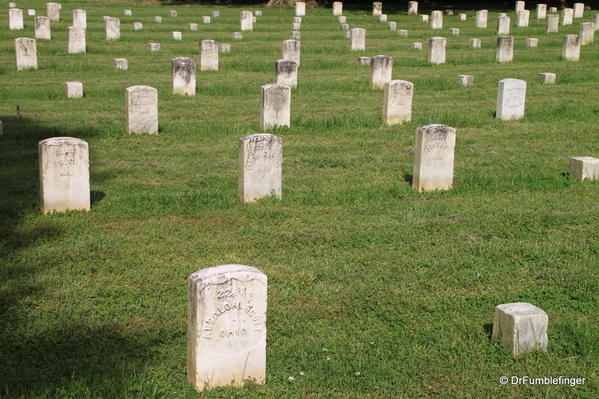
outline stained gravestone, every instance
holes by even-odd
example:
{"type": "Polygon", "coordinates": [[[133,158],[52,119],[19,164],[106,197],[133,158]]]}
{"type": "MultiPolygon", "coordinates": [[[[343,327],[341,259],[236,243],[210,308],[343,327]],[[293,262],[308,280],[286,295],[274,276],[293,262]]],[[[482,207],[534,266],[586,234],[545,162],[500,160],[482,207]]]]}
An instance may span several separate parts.
{"type": "Polygon", "coordinates": [[[126,128],[128,133],[133,134],[158,134],[158,90],[149,86],[143,86],[139,85],[126,88],[126,128]]]}
{"type": "Polygon", "coordinates": [[[428,62],[434,64],[441,64],[445,63],[446,59],[446,39],[442,37],[433,37],[429,39],[429,45],[428,62]]]}
{"type": "Polygon", "coordinates": [[[292,23],[292,30],[299,31],[301,28],[301,24],[299,23],[292,23]]]}
{"type": "Polygon", "coordinates": [[[343,11],[343,3],[341,2],[335,1],[337,2],[333,2],[333,14],[334,16],[338,16],[342,15],[343,11]]]}
{"type": "Polygon", "coordinates": [[[547,335],[548,317],[546,313],[541,309],[528,303],[510,303],[496,306],[493,324],[492,339],[499,341],[502,346],[508,348],[514,356],[518,356],[529,351],[537,349],[546,350],[548,338],[547,335]]]}
{"type": "Polygon", "coordinates": [[[282,59],[286,60],[290,60],[296,62],[297,66],[300,67],[300,60],[301,42],[297,40],[284,40],[282,43],[282,59]]]}
{"type": "Polygon", "coordinates": [[[17,8],[10,8],[9,11],[9,29],[12,30],[20,30],[24,29],[23,14],[22,10],[17,8]]]}
{"type": "Polygon", "coordinates": [[[461,13],[458,15],[458,19],[461,21],[466,21],[467,19],[467,14],[461,13]]]}
{"type": "Polygon", "coordinates": [[[34,9],[28,9],[28,16],[35,16],[36,14],[36,10],[34,9]]]}
{"type": "Polygon", "coordinates": [[[552,14],[547,17],[546,33],[555,33],[559,32],[559,15],[555,14],[552,14]]]}
{"type": "Polygon", "coordinates": [[[233,40],[242,40],[243,36],[242,38],[242,33],[240,32],[233,32],[232,36],[233,40]]]}
{"type": "Polygon", "coordinates": [[[547,6],[546,4],[539,3],[537,6],[536,10],[537,12],[537,19],[545,19],[547,14],[547,6]]]}
{"type": "Polygon", "coordinates": [[[68,53],[71,54],[86,53],[86,30],[82,28],[74,27],[68,27],[68,53]]]}
{"type": "Polygon", "coordinates": [[[544,73],[540,73],[539,76],[539,80],[541,84],[555,84],[556,82],[556,74],[554,73],[546,72],[544,73]]]}
{"type": "Polygon", "coordinates": [[[190,95],[192,96],[196,94],[196,67],[195,62],[192,58],[184,57],[178,57],[171,60],[172,74],[173,94],[190,95]]]}
{"type": "Polygon", "coordinates": [[[373,2],[372,5],[373,3],[372,15],[374,16],[378,16],[382,14],[382,10],[383,4],[382,2],[373,2]]]}
{"type": "Polygon", "coordinates": [[[513,61],[513,48],[514,38],[511,36],[498,36],[497,39],[496,60],[500,63],[505,63],[513,61]]]}
{"type": "Polygon", "coordinates": [[[297,86],[297,76],[298,66],[296,62],[292,60],[281,59],[275,61],[275,80],[277,84],[284,85],[288,86],[293,88],[297,86]]]}
{"type": "Polygon", "coordinates": [[[65,86],[66,92],[68,98],[82,98],[84,94],[83,91],[83,86],[81,82],[65,82],[65,86]]]}
{"type": "Polygon", "coordinates": [[[197,271],[188,277],[189,300],[188,304],[187,357],[187,379],[199,391],[213,387],[230,385],[241,386],[247,380],[252,380],[259,385],[265,383],[266,365],[266,320],[267,298],[267,276],[255,268],[242,265],[223,265],[197,271]]]}
{"type": "Polygon", "coordinates": [[[120,70],[128,70],[128,60],[124,58],[115,58],[114,61],[115,69],[120,70]]]}
{"type": "Polygon", "coordinates": [[[278,84],[269,84],[261,86],[261,108],[260,127],[263,131],[272,127],[283,126],[290,126],[291,89],[289,86],[278,84]]]}
{"type": "Polygon", "coordinates": [[[487,28],[488,14],[488,10],[484,9],[485,10],[480,10],[476,12],[475,25],[475,27],[480,28],[487,28]]]}
{"type": "Polygon", "coordinates": [[[458,28],[450,28],[449,32],[450,32],[451,35],[455,36],[459,36],[460,34],[460,29],[458,28]]]}
{"type": "Polygon", "coordinates": [[[51,21],[56,22],[60,20],[60,11],[61,5],[58,3],[53,2],[49,2],[47,3],[46,4],[46,14],[50,19],[51,21]]]}
{"type": "Polygon", "coordinates": [[[454,152],[456,137],[456,129],[442,124],[432,124],[417,128],[416,133],[416,142],[412,186],[417,191],[447,190],[451,188],[453,183],[454,156],[454,152]]]}
{"type": "Polygon", "coordinates": [[[359,65],[370,65],[371,61],[371,58],[369,57],[362,57],[364,56],[356,58],[359,65]]]}
{"type": "Polygon", "coordinates": [[[510,17],[506,16],[504,17],[500,17],[498,18],[497,31],[497,35],[508,35],[510,32],[510,24],[511,22],[510,17]]]}
{"type": "Polygon", "coordinates": [[[117,18],[108,17],[105,21],[105,34],[106,40],[116,40],[120,39],[120,20],[117,18]]]}
{"type": "Polygon", "coordinates": [[[472,75],[458,75],[457,80],[458,78],[458,83],[462,86],[466,87],[473,86],[474,84],[474,76],[472,75]]]}
{"type": "Polygon", "coordinates": [[[296,2],[295,5],[295,15],[301,17],[301,16],[305,16],[306,11],[306,6],[305,2],[296,2]]]}
{"type": "Polygon", "coordinates": [[[17,70],[34,69],[38,69],[37,55],[36,40],[31,38],[16,38],[15,41],[16,63],[17,70]]]}
{"type": "Polygon", "coordinates": [[[72,17],[73,21],[72,26],[80,28],[87,29],[87,23],[86,10],[80,9],[76,9],[72,11],[72,17]]]}
{"type": "Polygon", "coordinates": [[[200,44],[200,70],[203,71],[211,70],[215,71],[219,69],[219,56],[218,45],[216,41],[212,40],[202,40],[200,44]]]}
{"type": "Polygon", "coordinates": [[[388,24],[388,28],[391,30],[397,30],[397,23],[395,22],[389,22],[388,24]]]}
{"type": "Polygon", "coordinates": [[[55,137],[40,141],[38,145],[39,157],[41,214],[46,214],[57,212],[63,212],[71,210],[90,210],[89,161],[88,143],[77,138],[67,137],[55,137]]]}
{"type": "Polygon", "coordinates": [[[123,11],[124,16],[132,16],[132,11],[133,10],[127,9],[123,11]]]}
{"type": "Polygon", "coordinates": [[[584,22],[580,24],[580,35],[579,33],[581,47],[582,46],[593,43],[594,41],[595,26],[593,22],[584,22]]]}
{"type": "Polygon", "coordinates": [[[240,16],[240,21],[241,31],[252,31],[253,29],[253,13],[250,11],[241,11],[240,16]]]}
{"type": "Polygon", "coordinates": [[[570,175],[577,179],[584,180],[599,181],[599,158],[596,158],[588,156],[581,157],[570,157],[570,175]]]}
{"type": "Polygon", "coordinates": [[[580,55],[580,49],[581,45],[580,36],[571,34],[569,35],[565,35],[563,45],[562,58],[569,61],[579,61],[580,55]]]}
{"type": "Polygon", "coordinates": [[[522,10],[517,13],[517,27],[528,27],[529,25],[530,10],[522,10]]]}
{"type": "Polygon", "coordinates": [[[51,40],[51,33],[50,18],[43,16],[34,16],[35,36],[36,39],[40,39],[51,40]]]}
{"type": "Polygon", "coordinates": [[[295,40],[299,40],[301,39],[301,35],[300,31],[292,31],[291,34],[291,39],[295,40]]]}
{"type": "Polygon", "coordinates": [[[153,20],[153,21],[157,23],[161,23],[162,21],[162,17],[160,16],[155,16],[153,20]]]}
{"type": "Polygon", "coordinates": [[[273,196],[280,199],[282,196],[282,138],[271,134],[254,134],[240,139],[239,150],[239,174],[238,191],[243,202],[253,202],[262,198],[273,196]]]}
{"type": "Polygon", "coordinates": [[[382,55],[378,55],[371,58],[371,87],[380,89],[384,88],[386,83],[390,82],[392,79],[393,57],[382,55]]]}
{"type": "Polygon", "coordinates": [[[516,13],[520,11],[525,9],[525,1],[522,1],[520,0],[515,2],[515,11],[516,13]]]}
{"type": "Polygon", "coordinates": [[[443,27],[443,12],[438,10],[436,10],[431,12],[430,23],[431,29],[442,29],[443,27]]]}
{"type": "Polygon", "coordinates": [[[423,47],[421,42],[414,42],[410,44],[413,49],[422,50],[423,47]]]}
{"type": "Polygon", "coordinates": [[[508,78],[499,81],[498,88],[496,110],[496,118],[502,120],[515,120],[520,119],[524,116],[525,110],[525,105],[526,89],[527,83],[523,80],[508,78]]]}
{"type": "Polygon", "coordinates": [[[408,15],[417,15],[418,13],[418,2],[416,1],[409,1],[408,4],[408,15]]]}
{"type": "Polygon", "coordinates": [[[383,120],[386,125],[393,125],[411,121],[413,95],[414,87],[413,83],[402,80],[391,80],[384,85],[384,95],[383,116],[383,120]]]}
{"type": "Polygon", "coordinates": [[[365,47],[366,30],[362,28],[353,28],[350,32],[350,47],[352,51],[364,51],[366,46],[365,47]]]}

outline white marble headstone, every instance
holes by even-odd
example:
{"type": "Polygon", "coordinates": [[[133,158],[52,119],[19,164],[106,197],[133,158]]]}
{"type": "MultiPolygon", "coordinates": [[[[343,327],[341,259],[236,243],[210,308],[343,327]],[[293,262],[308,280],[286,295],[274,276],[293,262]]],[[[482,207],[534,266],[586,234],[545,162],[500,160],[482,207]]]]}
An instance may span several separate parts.
{"type": "Polygon", "coordinates": [[[238,188],[241,199],[245,202],[253,202],[262,198],[273,196],[279,199],[282,197],[282,138],[271,134],[254,134],[240,139],[239,148],[239,177],[238,188]]]}

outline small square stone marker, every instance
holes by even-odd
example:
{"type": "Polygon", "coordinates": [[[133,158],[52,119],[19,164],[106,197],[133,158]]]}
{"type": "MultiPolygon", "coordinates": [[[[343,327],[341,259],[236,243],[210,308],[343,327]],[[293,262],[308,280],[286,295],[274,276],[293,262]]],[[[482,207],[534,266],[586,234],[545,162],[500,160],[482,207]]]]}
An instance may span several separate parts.
{"type": "Polygon", "coordinates": [[[128,70],[128,60],[124,58],[116,58],[114,59],[115,67],[118,70],[128,70]]]}
{"type": "Polygon", "coordinates": [[[265,197],[269,197],[273,196],[279,200],[282,196],[282,146],[283,142],[280,137],[270,134],[254,134],[240,139],[239,148],[239,174],[238,189],[241,200],[246,203],[253,202],[265,197]]]}
{"type": "Polygon", "coordinates": [[[366,30],[362,28],[353,28],[350,32],[350,47],[352,51],[364,51],[366,46],[365,42],[366,36],[366,30]]]}
{"type": "Polygon", "coordinates": [[[525,353],[537,349],[546,350],[548,339],[547,335],[548,317],[546,313],[541,309],[529,303],[509,303],[496,306],[495,311],[493,324],[492,339],[500,342],[502,346],[509,349],[515,357],[525,353]]]}
{"type": "Polygon", "coordinates": [[[477,38],[473,38],[469,40],[469,47],[474,49],[479,48],[481,48],[481,40],[477,38]]]}
{"type": "Polygon", "coordinates": [[[539,76],[539,80],[541,84],[555,84],[556,82],[556,74],[554,73],[544,72],[546,73],[540,73],[539,76]]]}
{"type": "Polygon", "coordinates": [[[83,84],[80,82],[65,82],[66,93],[68,98],[82,98],[84,94],[83,91],[83,84]]]}
{"type": "Polygon", "coordinates": [[[588,156],[581,157],[570,157],[570,175],[577,179],[584,180],[599,181],[599,158],[596,158],[588,156]]]}
{"type": "Polygon", "coordinates": [[[459,84],[465,87],[473,86],[474,84],[474,76],[472,75],[458,75],[457,78],[459,84]]]}
{"type": "Polygon", "coordinates": [[[188,276],[188,284],[187,379],[199,391],[213,387],[230,385],[241,386],[247,380],[252,380],[257,384],[264,384],[266,371],[266,321],[267,299],[267,276],[256,268],[243,265],[223,265],[201,270],[188,276]]]}

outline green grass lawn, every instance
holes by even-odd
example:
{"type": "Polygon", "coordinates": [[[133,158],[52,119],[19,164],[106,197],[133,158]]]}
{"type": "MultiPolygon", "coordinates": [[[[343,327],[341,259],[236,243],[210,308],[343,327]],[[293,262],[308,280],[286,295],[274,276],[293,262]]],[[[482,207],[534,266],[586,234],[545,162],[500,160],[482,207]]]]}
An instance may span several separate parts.
{"type": "MultiPolygon", "coordinates": [[[[62,1],[61,22],[52,23],[52,41],[37,41],[39,70],[15,71],[14,38],[33,37],[33,22],[25,10],[32,7],[45,16],[45,1],[17,0],[25,15],[25,31],[9,31],[7,3],[0,15],[0,118],[5,128],[0,147],[0,398],[596,398],[598,394],[599,182],[576,181],[569,176],[569,156],[599,156],[599,43],[582,47],[580,63],[560,60],[564,34],[577,33],[580,20],[549,35],[532,11],[529,28],[516,28],[514,11],[508,9],[515,38],[514,63],[495,63],[496,11],[489,12],[489,29],[474,28],[474,8],[464,23],[446,15],[444,29],[434,31],[404,10],[388,13],[410,36],[399,37],[366,11],[345,10],[349,26],[367,28],[367,51],[352,53],[330,9],[309,9],[302,25],[302,56],[297,88],[292,93],[292,128],[270,130],[284,139],[283,199],[244,205],[237,196],[238,138],[259,132],[260,86],[274,81],[274,61],[281,57],[281,41],[290,38],[293,9],[268,9],[242,41],[232,41],[232,32],[239,31],[239,11],[250,8],[105,1],[62,1]],[[186,381],[187,276],[197,270],[227,263],[251,264],[268,275],[267,385],[197,392],[186,381]],[[39,211],[37,141],[53,136],[73,136],[89,142],[93,211],[42,216],[39,211]],[[411,186],[415,128],[430,123],[447,124],[457,129],[454,188],[447,192],[416,193],[411,186]],[[514,360],[509,351],[489,341],[495,305],[519,301],[532,303],[549,313],[549,351],[533,352],[514,360]],[[394,59],[393,78],[411,81],[415,86],[413,121],[401,126],[382,126],[383,91],[369,88],[370,69],[355,62],[358,56],[389,55],[394,59]],[[207,38],[232,44],[231,54],[221,54],[219,72],[198,72],[196,97],[172,96],[170,60],[179,56],[198,57],[199,41],[207,38]],[[159,136],[133,136],[125,132],[125,88],[134,85],[150,85],[159,89],[159,136]],[[504,123],[494,119],[497,81],[508,77],[527,80],[526,118],[504,123]],[[67,30],[75,7],[88,10],[87,54],[67,55],[67,30]],[[587,379],[581,386],[499,385],[499,376],[576,376],[587,379]],[[431,66],[426,61],[428,37],[447,37],[447,64],[431,66]],[[105,42],[103,14],[121,18],[121,41],[105,42]],[[79,100],[66,99],[64,81],[83,81],[86,97],[79,100]],[[457,85],[457,74],[475,74],[475,87],[464,88],[457,85]],[[557,85],[540,85],[539,72],[556,72],[557,85]],[[112,58],[128,57],[129,71],[115,71],[112,58]],[[222,13],[207,26],[200,19],[215,9],[222,13]],[[148,42],[162,43],[161,54],[149,54],[148,42]],[[539,37],[539,48],[525,48],[526,37],[539,37]],[[481,38],[482,49],[469,49],[469,38],[481,38]],[[173,30],[183,31],[183,41],[170,38],[173,30]],[[409,47],[416,40],[424,43],[422,52],[409,47]],[[449,36],[450,27],[461,28],[461,36],[449,36]],[[144,23],[143,31],[133,31],[134,20],[144,23]],[[200,24],[197,33],[187,29],[191,21],[200,24]],[[156,14],[163,16],[163,24],[151,22],[156,14]],[[133,17],[124,17],[123,9],[133,9],[133,17]],[[177,9],[179,17],[169,17],[169,9],[177,9]]],[[[594,12],[586,11],[583,21],[590,21],[594,12]]]]}

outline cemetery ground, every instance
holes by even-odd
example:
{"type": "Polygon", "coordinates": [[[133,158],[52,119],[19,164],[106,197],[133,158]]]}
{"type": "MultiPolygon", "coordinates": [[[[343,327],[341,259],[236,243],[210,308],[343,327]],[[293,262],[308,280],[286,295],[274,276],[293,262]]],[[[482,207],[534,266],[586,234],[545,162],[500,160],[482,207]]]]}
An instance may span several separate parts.
{"type": "MultiPolygon", "coordinates": [[[[290,38],[293,9],[122,2],[62,1],[61,22],[52,22],[52,40],[37,40],[39,70],[15,71],[14,38],[33,37],[33,18],[25,16],[24,31],[9,31],[6,6],[0,17],[0,118],[5,126],[0,148],[0,397],[211,398],[593,398],[598,392],[599,184],[569,177],[569,156],[599,156],[599,43],[583,46],[579,63],[560,60],[564,34],[577,34],[580,19],[551,35],[531,11],[529,28],[516,28],[513,8],[511,34],[515,37],[514,62],[502,65],[495,61],[497,11],[489,12],[489,29],[474,28],[474,8],[465,22],[445,15],[443,29],[435,30],[402,10],[385,10],[410,36],[400,37],[365,10],[344,10],[350,27],[366,27],[366,52],[352,52],[330,8],[308,9],[301,26],[302,57],[297,86],[292,92],[291,127],[268,130],[283,138],[283,197],[244,205],[237,195],[238,140],[259,131],[260,86],[274,81],[274,60],[281,58],[281,42],[290,38]],[[186,380],[187,275],[198,270],[231,262],[259,267],[268,277],[267,384],[197,392],[186,380]],[[39,211],[38,140],[60,136],[76,137],[89,142],[92,210],[42,216],[39,211]],[[430,123],[441,123],[457,128],[454,188],[448,191],[419,193],[411,189],[415,129],[430,123]],[[549,314],[549,351],[528,353],[515,360],[507,349],[489,341],[495,305],[512,302],[531,302],[549,314]],[[382,91],[369,88],[370,69],[355,62],[358,56],[392,55],[393,78],[414,82],[413,121],[399,126],[382,125],[382,91]],[[197,71],[197,96],[171,95],[171,58],[184,56],[197,58],[200,39],[231,43],[231,54],[220,54],[220,71],[197,71]],[[125,89],[136,84],[158,88],[159,135],[128,135],[125,129],[125,89]],[[528,81],[524,119],[505,123],[494,118],[497,81],[510,77],[528,81]],[[87,9],[87,54],[67,55],[67,28],[74,8],[87,9]],[[500,376],[561,376],[586,378],[583,386],[500,385],[500,376]],[[447,64],[431,65],[426,61],[427,39],[433,36],[447,37],[447,64]],[[242,41],[231,40],[232,32],[239,31],[239,12],[264,9],[252,32],[244,32],[242,41]],[[103,15],[121,18],[121,40],[105,41],[103,15]],[[82,81],[87,95],[82,99],[66,99],[65,81],[82,81]],[[540,85],[538,73],[556,72],[556,85],[540,85]],[[474,87],[458,86],[457,74],[475,75],[474,87]],[[129,71],[115,70],[113,58],[128,58],[129,71]],[[214,9],[222,14],[207,25],[201,20],[214,9]],[[469,49],[469,38],[481,38],[482,49],[469,49]],[[528,36],[540,39],[538,48],[525,48],[528,36]],[[161,43],[160,54],[149,53],[148,42],[161,43]],[[183,31],[182,41],[172,40],[171,31],[183,31]],[[424,51],[411,49],[411,42],[424,42],[424,51]],[[143,22],[143,31],[133,31],[134,21],[143,22]],[[448,35],[451,27],[462,29],[459,36],[448,35]],[[191,22],[199,23],[197,33],[187,29],[191,22]],[[162,24],[151,22],[154,15],[163,16],[162,24]],[[123,9],[133,9],[132,17],[123,16],[123,9]]],[[[20,0],[16,6],[45,15],[44,2],[20,0]]],[[[590,21],[595,11],[586,11],[583,20],[590,21]]]]}

